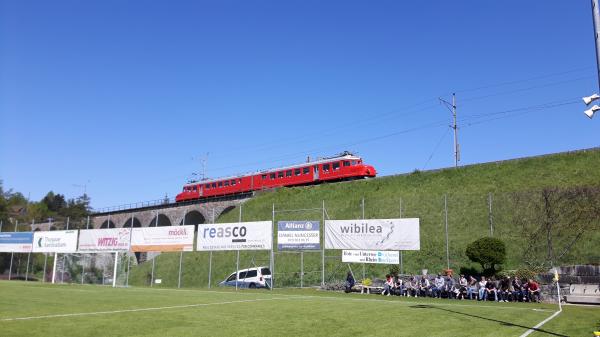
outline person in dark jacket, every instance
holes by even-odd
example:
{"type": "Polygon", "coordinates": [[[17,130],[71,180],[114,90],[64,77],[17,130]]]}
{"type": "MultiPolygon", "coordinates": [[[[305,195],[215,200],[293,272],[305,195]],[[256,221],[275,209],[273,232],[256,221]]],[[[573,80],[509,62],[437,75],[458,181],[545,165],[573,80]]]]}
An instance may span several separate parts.
{"type": "Polygon", "coordinates": [[[345,292],[347,293],[351,292],[352,288],[355,284],[355,280],[351,272],[349,271],[347,275],[346,283],[345,288],[345,292]]]}

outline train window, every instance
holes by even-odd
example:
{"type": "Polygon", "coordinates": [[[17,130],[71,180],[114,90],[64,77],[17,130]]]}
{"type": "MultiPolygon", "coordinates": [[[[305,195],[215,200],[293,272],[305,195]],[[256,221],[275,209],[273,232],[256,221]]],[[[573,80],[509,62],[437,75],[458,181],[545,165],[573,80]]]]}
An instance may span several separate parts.
{"type": "Polygon", "coordinates": [[[270,179],[275,179],[276,178],[276,174],[275,173],[271,173],[270,175],[270,179]]]}
{"type": "Polygon", "coordinates": [[[299,169],[295,169],[294,171],[294,175],[299,176],[301,173],[301,169],[297,168],[299,169]]]}
{"type": "Polygon", "coordinates": [[[338,170],[340,167],[340,163],[338,162],[334,162],[332,165],[333,170],[338,170]]]}
{"type": "Polygon", "coordinates": [[[344,167],[346,167],[350,166],[350,162],[348,161],[344,161],[343,164],[344,167]]]}
{"type": "Polygon", "coordinates": [[[309,174],[310,170],[310,168],[306,167],[304,167],[303,170],[303,174],[309,174]]]}
{"type": "Polygon", "coordinates": [[[224,186],[229,186],[229,181],[225,181],[224,184],[224,186]]]}
{"type": "Polygon", "coordinates": [[[218,187],[222,187],[223,186],[223,182],[218,182],[218,187]]]}
{"type": "Polygon", "coordinates": [[[234,178],[232,181],[231,179],[231,183],[232,187],[234,185],[236,185],[236,181],[234,178]]]}
{"type": "Polygon", "coordinates": [[[216,188],[216,186],[217,188],[216,183],[212,183],[212,188],[216,188]]]}
{"type": "Polygon", "coordinates": [[[283,178],[284,177],[284,173],[282,170],[280,173],[279,171],[277,175],[278,177],[279,178],[283,178]]]}
{"type": "Polygon", "coordinates": [[[205,188],[207,189],[210,189],[210,184],[205,184],[205,188]]]}
{"type": "Polygon", "coordinates": [[[267,175],[265,174],[263,174],[262,177],[263,180],[266,180],[267,179],[267,175]]]}
{"type": "Polygon", "coordinates": [[[323,171],[329,171],[329,164],[324,164],[322,165],[323,171]]]}
{"type": "Polygon", "coordinates": [[[285,174],[287,178],[288,177],[291,177],[292,175],[292,170],[287,170],[285,174]]]}
{"type": "Polygon", "coordinates": [[[193,186],[193,191],[196,192],[197,191],[197,187],[195,186],[193,186]]]}
{"type": "Polygon", "coordinates": [[[353,166],[357,165],[356,159],[355,161],[354,159],[351,163],[352,167],[353,166]]]}

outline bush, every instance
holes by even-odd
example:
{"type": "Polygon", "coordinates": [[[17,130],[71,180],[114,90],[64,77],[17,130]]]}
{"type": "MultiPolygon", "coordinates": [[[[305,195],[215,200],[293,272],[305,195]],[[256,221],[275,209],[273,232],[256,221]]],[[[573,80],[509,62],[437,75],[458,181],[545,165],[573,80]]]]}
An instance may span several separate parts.
{"type": "Polygon", "coordinates": [[[470,276],[478,276],[480,275],[480,271],[477,268],[473,267],[460,267],[459,272],[461,275],[470,276]]]}
{"type": "Polygon", "coordinates": [[[391,265],[389,269],[389,274],[393,276],[393,277],[397,277],[400,273],[400,266],[398,265],[391,265]]]}
{"type": "Polygon", "coordinates": [[[504,263],[506,259],[506,247],[503,241],[496,238],[488,237],[483,237],[469,244],[466,249],[466,256],[472,261],[480,264],[483,270],[483,274],[490,276],[494,275],[501,269],[500,265],[504,263]]]}

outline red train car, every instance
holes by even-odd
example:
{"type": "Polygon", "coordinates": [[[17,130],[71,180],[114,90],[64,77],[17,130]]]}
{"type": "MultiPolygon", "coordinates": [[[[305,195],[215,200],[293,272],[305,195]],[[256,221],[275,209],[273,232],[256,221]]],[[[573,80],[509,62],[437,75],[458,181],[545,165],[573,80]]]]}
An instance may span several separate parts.
{"type": "Polygon", "coordinates": [[[176,196],[176,202],[237,194],[270,188],[316,184],[318,183],[372,177],[376,177],[376,171],[373,166],[364,164],[361,158],[346,152],[338,156],[286,167],[271,169],[252,174],[214,179],[204,180],[187,184],[183,187],[183,191],[176,196]]]}

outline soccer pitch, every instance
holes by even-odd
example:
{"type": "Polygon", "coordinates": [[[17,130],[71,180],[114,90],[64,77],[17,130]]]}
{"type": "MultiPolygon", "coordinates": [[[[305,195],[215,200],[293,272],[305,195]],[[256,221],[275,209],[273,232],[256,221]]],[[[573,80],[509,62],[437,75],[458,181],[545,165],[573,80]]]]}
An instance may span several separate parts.
{"type": "MultiPolygon", "coordinates": [[[[139,288],[113,288],[98,286],[58,285],[2,281],[0,285],[0,336],[202,336],[520,336],[555,312],[557,305],[518,303],[502,303],[412,298],[327,292],[312,289],[252,290],[237,291],[227,288],[216,288],[209,290],[190,290],[139,288]]],[[[566,306],[560,314],[529,336],[590,336],[600,322],[600,308],[566,306]]]]}

